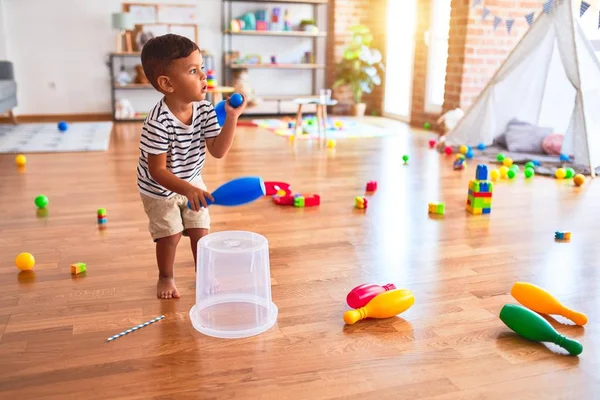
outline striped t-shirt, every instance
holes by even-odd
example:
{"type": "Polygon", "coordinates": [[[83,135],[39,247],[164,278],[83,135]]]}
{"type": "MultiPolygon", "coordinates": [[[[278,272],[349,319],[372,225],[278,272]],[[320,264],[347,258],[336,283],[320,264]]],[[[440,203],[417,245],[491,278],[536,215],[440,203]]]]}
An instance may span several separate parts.
{"type": "Polygon", "coordinates": [[[143,124],[139,149],[140,153],[137,170],[138,188],[141,193],[154,198],[163,199],[172,197],[176,194],[157,183],[150,175],[148,164],[148,154],[156,154],[167,153],[167,169],[179,178],[189,182],[196,178],[200,173],[204,164],[206,149],[206,139],[218,136],[221,129],[217,121],[215,110],[209,101],[193,102],[193,115],[191,125],[186,125],[179,121],[170,111],[163,98],[150,112],[143,124]]]}

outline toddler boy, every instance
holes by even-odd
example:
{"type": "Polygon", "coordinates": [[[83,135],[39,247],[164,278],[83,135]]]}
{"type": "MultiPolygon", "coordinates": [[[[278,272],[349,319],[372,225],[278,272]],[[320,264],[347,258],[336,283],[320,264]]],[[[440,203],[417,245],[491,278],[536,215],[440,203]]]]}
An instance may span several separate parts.
{"type": "Polygon", "coordinates": [[[189,236],[195,263],[197,241],[208,233],[210,221],[206,198],[213,200],[201,177],[206,151],[216,158],[224,157],[232,145],[238,118],[246,108],[246,101],[234,110],[227,101],[226,110],[227,116],[222,129],[218,124],[216,114],[211,103],[205,100],[208,85],[201,54],[196,44],[183,36],[169,34],[150,39],[142,49],[141,58],[144,72],[151,83],[163,96],[150,112],[144,122],[140,142],[140,154],[137,169],[138,187],[145,211],[148,216],[150,233],[156,244],[156,254],[159,273],[156,296],[163,299],[178,298],[179,294],[174,281],[174,262],[177,246],[183,233],[189,236]],[[193,209],[187,208],[188,199],[193,209]]]}

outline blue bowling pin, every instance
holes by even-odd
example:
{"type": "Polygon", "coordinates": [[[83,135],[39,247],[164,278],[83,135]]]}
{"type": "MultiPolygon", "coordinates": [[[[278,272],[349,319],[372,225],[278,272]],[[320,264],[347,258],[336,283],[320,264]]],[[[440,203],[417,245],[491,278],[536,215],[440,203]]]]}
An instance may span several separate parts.
{"type": "MultiPolygon", "coordinates": [[[[211,193],[214,199],[213,203],[207,198],[207,205],[215,204],[225,206],[236,206],[246,204],[258,199],[267,194],[266,191],[264,181],[259,177],[240,177],[232,180],[218,187],[215,191],[211,193]]],[[[188,200],[188,208],[192,208],[190,203],[188,200]]]]}
{"type": "MultiPolygon", "coordinates": [[[[218,122],[221,127],[223,126],[226,118],[226,111],[225,107],[226,103],[226,100],[223,100],[216,105],[215,110],[217,117],[218,122]]],[[[234,93],[229,99],[231,107],[235,108],[239,107],[243,102],[244,100],[242,95],[238,93],[234,93]]]]}

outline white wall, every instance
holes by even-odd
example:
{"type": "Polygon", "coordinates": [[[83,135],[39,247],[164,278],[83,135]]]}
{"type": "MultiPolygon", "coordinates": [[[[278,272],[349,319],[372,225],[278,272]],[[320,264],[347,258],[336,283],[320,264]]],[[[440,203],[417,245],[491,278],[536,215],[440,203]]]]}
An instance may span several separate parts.
{"type": "MultiPolygon", "coordinates": [[[[14,63],[18,89],[18,101],[17,114],[46,114],[107,113],[111,111],[109,70],[106,64],[109,53],[115,50],[116,34],[111,25],[111,13],[121,11],[121,0],[0,0],[3,5],[5,26],[2,24],[2,8],[0,8],[0,57],[8,51],[7,57],[14,63]],[[2,35],[3,25],[7,35],[2,35]]],[[[220,20],[221,0],[161,0],[160,3],[199,4],[200,13],[199,30],[200,46],[220,56],[221,48],[220,20]]],[[[137,3],[154,1],[135,0],[137,3]]]]}
{"type": "Polygon", "coordinates": [[[0,0],[0,60],[4,60],[8,59],[7,39],[5,23],[4,0],[0,0]]]}
{"type": "MultiPolygon", "coordinates": [[[[4,55],[14,63],[18,89],[18,101],[17,114],[52,114],[109,113],[111,109],[110,73],[107,63],[109,53],[115,50],[117,33],[111,27],[111,13],[120,11],[122,0],[0,0],[0,59],[4,55]]],[[[156,3],[197,4],[199,46],[214,55],[217,77],[222,84],[222,0],[135,0],[136,3],[156,3]]],[[[259,95],[288,94],[312,94],[311,72],[290,70],[277,71],[265,70],[252,70],[251,75],[252,83],[259,95]]],[[[280,61],[298,61],[303,51],[309,49],[311,39],[234,37],[234,47],[243,54],[259,53],[268,59],[271,54],[278,54],[280,61]]],[[[117,91],[117,98],[125,97],[130,99],[137,111],[147,112],[159,96],[147,91],[122,91],[117,91]]],[[[312,8],[306,6],[289,4],[293,22],[312,15],[312,8]]],[[[234,8],[234,17],[248,10],[271,7],[258,4],[248,5],[238,3],[234,8]]],[[[323,80],[319,78],[318,89],[323,85],[323,80]]],[[[325,14],[319,18],[325,21],[325,14]]],[[[318,43],[325,43],[324,38],[318,43]]]]}

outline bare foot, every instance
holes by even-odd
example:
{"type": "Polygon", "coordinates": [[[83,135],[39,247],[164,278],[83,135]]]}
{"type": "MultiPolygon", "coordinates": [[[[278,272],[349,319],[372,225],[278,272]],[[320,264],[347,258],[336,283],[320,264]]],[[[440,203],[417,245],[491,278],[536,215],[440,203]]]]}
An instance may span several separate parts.
{"type": "Polygon", "coordinates": [[[157,284],[157,297],[162,299],[179,298],[180,295],[175,285],[173,278],[159,277],[157,284]]]}

